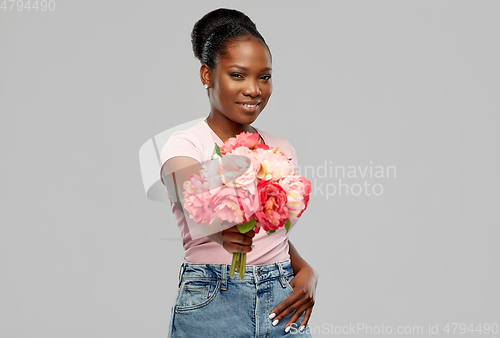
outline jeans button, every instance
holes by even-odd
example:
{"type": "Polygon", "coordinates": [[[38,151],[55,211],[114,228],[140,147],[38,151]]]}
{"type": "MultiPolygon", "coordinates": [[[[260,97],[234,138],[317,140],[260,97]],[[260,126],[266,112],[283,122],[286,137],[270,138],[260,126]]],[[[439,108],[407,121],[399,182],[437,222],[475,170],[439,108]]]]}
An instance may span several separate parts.
{"type": "Polygon", "coordinates": [[[260,276],[262,275],[262,273],[260,269],[257,269],[257,275],[260,276]]]}

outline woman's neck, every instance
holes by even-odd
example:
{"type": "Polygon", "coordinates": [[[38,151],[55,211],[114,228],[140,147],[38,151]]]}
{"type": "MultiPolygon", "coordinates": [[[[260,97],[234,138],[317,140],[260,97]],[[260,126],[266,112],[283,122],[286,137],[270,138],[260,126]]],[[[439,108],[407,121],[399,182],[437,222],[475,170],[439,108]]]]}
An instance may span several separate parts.
{"type": "Polygon", "coordinates": [[[238,134],[244,131],[252,133],[258,132],[249,124],[242,124],[236,123],[229,119],[224,116],[218,116],[222,114],[214,114],[212,113],[207,117],[206,122],[210,127],[217,135],[225,143],[229,138],[234,137],[238,134]]]}

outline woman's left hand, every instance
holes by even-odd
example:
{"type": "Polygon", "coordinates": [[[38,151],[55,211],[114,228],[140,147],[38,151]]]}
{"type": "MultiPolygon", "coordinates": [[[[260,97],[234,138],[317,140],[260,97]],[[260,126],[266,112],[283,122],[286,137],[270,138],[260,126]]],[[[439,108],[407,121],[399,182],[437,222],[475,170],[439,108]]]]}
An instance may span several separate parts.
{"type": "Polygon", "coordinates": [[[300,324],[302,328],[306,326],[311,315],[313,307],[315,303],[315,296],[318,277],[317,273],[311,267],[304,267],[297,272],[293,279],[289,283],[293,289],[293,293],[282,302],[274,309],[270,312],[275,314],[275,317],[270,316],[273,323],[277,320],[280,321],[291,313],[296,311],[285,326],[285,329],[289,327],[299,319],[301,315],[305,312],[304,318],[300,324]]]}

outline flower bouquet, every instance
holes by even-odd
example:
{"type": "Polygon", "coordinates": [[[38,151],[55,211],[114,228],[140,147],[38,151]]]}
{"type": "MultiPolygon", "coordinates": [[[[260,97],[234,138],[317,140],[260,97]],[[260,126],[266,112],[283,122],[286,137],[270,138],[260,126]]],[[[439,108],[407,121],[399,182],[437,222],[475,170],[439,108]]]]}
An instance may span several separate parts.
{"type": "MultiPolygon", "coordinates": [[[[242,234],[254,229],[258,234],[261,227],[269,236],[281,227],[285,227],[287,234],[291,223],[291,219],[299,218],[308,206],[311,190],[311,182],[304,177],[295,174],[292,162],[284,153],[267,145],[258,143],[259,133],[253,133],[243,132],[228,140],[220,147],[216,143],[212,156],[212,160],[203,165],[199,175],[192,174],[189,179],[183,183],[183,192],[185,199],[184,207],[197,225],[206,224],[212,224],[216,218],[236,225],[242,234]]],[[[237,270],[242,280],[246,269],[246,253],[234,252],[229,276],[232,277],[237,270]]]]}

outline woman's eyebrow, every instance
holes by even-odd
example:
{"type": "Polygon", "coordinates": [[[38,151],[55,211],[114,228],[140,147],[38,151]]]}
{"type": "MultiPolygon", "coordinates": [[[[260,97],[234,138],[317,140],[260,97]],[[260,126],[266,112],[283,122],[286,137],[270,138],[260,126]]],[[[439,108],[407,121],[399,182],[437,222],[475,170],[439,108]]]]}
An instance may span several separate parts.
{"type": "MultiPolygon", "coordinates": [[[[229,68],[232,67],[238,68],[246,71],[247,69],[248,71],[248,68],[240,65],[235,64],[230,66],[229,67],[229,68]]],[[[263,71],[269,71],[273,69],[270,67],[265,67],[261,69],[261,73],[263,71]]]]}

